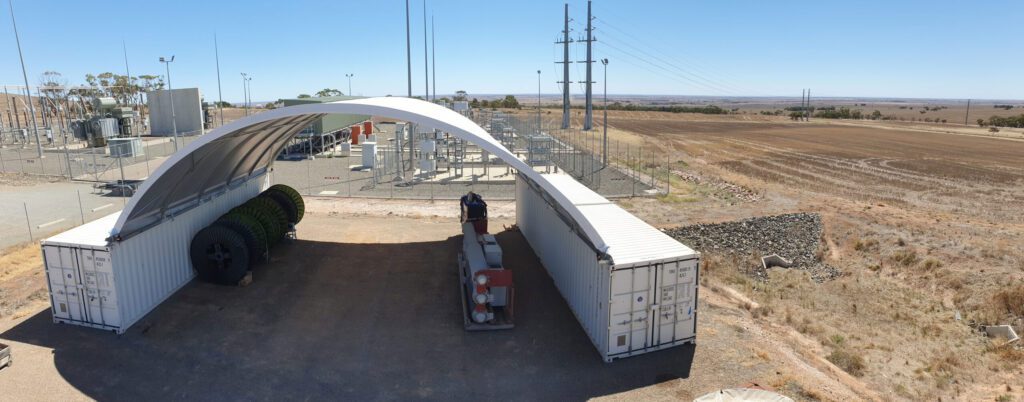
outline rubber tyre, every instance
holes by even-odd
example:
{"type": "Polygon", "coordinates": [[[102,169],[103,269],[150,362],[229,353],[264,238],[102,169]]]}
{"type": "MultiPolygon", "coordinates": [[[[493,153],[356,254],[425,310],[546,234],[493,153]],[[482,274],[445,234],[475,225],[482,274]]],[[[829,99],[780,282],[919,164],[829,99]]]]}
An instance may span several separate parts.
{"type": "Polygon", "coordinates": [[[279,205],[286,213],[289,222],[294,223],[298,223],[298,209],[294,202],[288,195],[281,191],[275,190],[269,190],[262,193],[259,197],[270,199],[279,205]]]}
{"type": "Polygon", "coordinates": [[[268,247],[275,245],[280,238],[283,237],[283,231],[278,220],[274,218],[271,214],[263,209],[251,205],[247,203],[232,210],[229,214],[235,214],[244,215],[258,222],[263,229],[266,236],[266,243],[268,247]]]}
{"type": "Polygon", "coordinates": [[[275,243],[283,239],[289,228],[289,221],[287,213],[280,205],[272,200],[261,197],[256,197],[249,200],[245,205],[262,210],[272,218],[276,227],[272,233],[271,242],[275,243]]]}
{"type": "Polygon", "coordinates": [[[241,220],[228,218],[222,218],[215,222],[218,224],[224,226],[233,230],[241,236],[245,242],[248,252],[250,265],[254,265],[265,260],[265,235],[259,236],[256,231],[262,232],[263,230],[259,224],[250,225],[242,222],[241,220]]]}
{"type": "Polygon", "coordinates": [[[296,205],[297,212],[297,219],[294,223],[299,223],[303,219],[304,215],[304,203],[303,199],[301,195],[298,191],[291,187],[286,185],[281,184],[277,184],[270,187],[267,191],[271,190],[280,191],[284,193],[290,197],[296,205]]]}
{"type": "Polygon", "coordinates": [[[243,236],[231,229],[219,223],[215,223],[199,231],[193,239],[190,246],[190,255],[193,265],[200,279],[205,281],[222,285],[236,285],[246,274],[249,269],[249,253],[243,236]]]}

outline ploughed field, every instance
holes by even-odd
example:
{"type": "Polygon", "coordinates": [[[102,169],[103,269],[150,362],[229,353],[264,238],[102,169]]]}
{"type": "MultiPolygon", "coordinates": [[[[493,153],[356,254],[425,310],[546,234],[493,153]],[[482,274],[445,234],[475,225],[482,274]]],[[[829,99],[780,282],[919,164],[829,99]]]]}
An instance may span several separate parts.
{"type": "Polygon", "coordinates": [[[1024,141],[901,130],[897,129],[814,123],[796,123],[693,121],[618,118],[609,120],[618,129],[643,135],[647,144],[681,150],[700,160],[744,176],[853,200],[909,207],[926,207],[948,212],[963,213],[999,219],[1021,220],[1020,214],[1014,212],[1024,200],[1024,141]]]}

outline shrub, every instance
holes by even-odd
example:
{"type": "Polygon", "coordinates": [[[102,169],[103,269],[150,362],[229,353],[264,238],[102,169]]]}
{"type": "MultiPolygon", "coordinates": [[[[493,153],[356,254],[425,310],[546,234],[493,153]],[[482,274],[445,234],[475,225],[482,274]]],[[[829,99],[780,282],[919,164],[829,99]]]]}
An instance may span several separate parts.
{"type": "Polygon", "coordinates": [[[924,261],[923,266],[924,270],[932,270],[932,269],[941,267],[944,265],[939,261],[935,259],[929,258],[924,261]]]}
{"type": "Polygon", "coordinates": [[[834,351],[827,356],[826,359],[853,376],[859,377],[864,374],[865,366],[865,361],[860,355],[852,353],[844,349],[834,351]]]}
{"type": "Polygon", "coordinates": [[[892,260],[905,267],[912,266],[918,262],[918,257],[915,251],[911,250],[899,250],[892,255],[892,260]]]}

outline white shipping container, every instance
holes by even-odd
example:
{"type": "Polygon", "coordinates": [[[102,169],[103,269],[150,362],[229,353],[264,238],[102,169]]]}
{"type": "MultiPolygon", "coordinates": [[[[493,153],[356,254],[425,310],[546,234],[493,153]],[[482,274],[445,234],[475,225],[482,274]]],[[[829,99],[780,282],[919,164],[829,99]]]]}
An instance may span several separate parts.
{"type": "Polygon", "coordinates": [[[266,175],[261,174],[211,195],[202,202],[187,209],[177,211],[160,223],[120,241],[110,241],[110,235],[121,212],[115,213],[43,240],[41,244],[50,294],[53,319],[55,323],[65,323],[110,330],[122,333],[192,279],[194,273],[189,256],[191,238],[200,230],[234,207],[259,194],[267,185],[266,175]]]}
{"type": "Polygon", "coordinates": [[[695,343],[699,254],[619,207],[566,175],[544,175],[547,179],[569,199],[571,205],[561,206],[529,179],[519,174],[516,188],[517,224],[583,328],[605,361],[649,352],[687,343],[695,343]],[[576,208],[594,227],[607,246],[605,252],[596,249],[564,209],[576,208]]]}

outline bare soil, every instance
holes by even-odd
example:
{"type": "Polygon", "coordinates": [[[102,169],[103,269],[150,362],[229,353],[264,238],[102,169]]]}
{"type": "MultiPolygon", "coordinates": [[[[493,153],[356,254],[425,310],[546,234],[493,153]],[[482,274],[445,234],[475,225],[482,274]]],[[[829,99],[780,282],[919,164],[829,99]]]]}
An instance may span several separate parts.
{"type": "Polygon", "coordinates": [[[773,268],[767,284],[755,283],[740,273],[752,256],[729,257],[708,253],[705,271],[709,287],[736,291],[759,305],[749,313],[762,326],[788,328],[811,342],[789,341],[792,348],[826,361],[827,372],[851,370],[845,381],[873,390],[880,400],[974,400],[1021,396],[1022,360],[1019,353],[1004,352],[974,329],[981,324],[1009,324],[1024,328],[1024,317],[1001,301],[1013,298],[1000,292],[1024,280],[1024,216],[1019,212],[1024,196],[1024,141],[903,128],[895,124],[878,126],[813,122],[719,120],[692,117],[677,119],[666,113],[643,118],[613,116],[608,123],[630,137],[640,137],[646,151],[680,160],[681,169],[724,179],[765,196],[756,202],[728,199],[682,186],[678,190],[687,202],[658,199],[633,199],[621,204],[654,225],[665,227],[702,222],[718,222],[753,216],[791,212],[821,213],[825,227],[822,260],[843,270],[841,278],[818,285],[799,272],[773,268]],[[840,357],[853,355],[864,360],[853,365],[840,357]]]}

